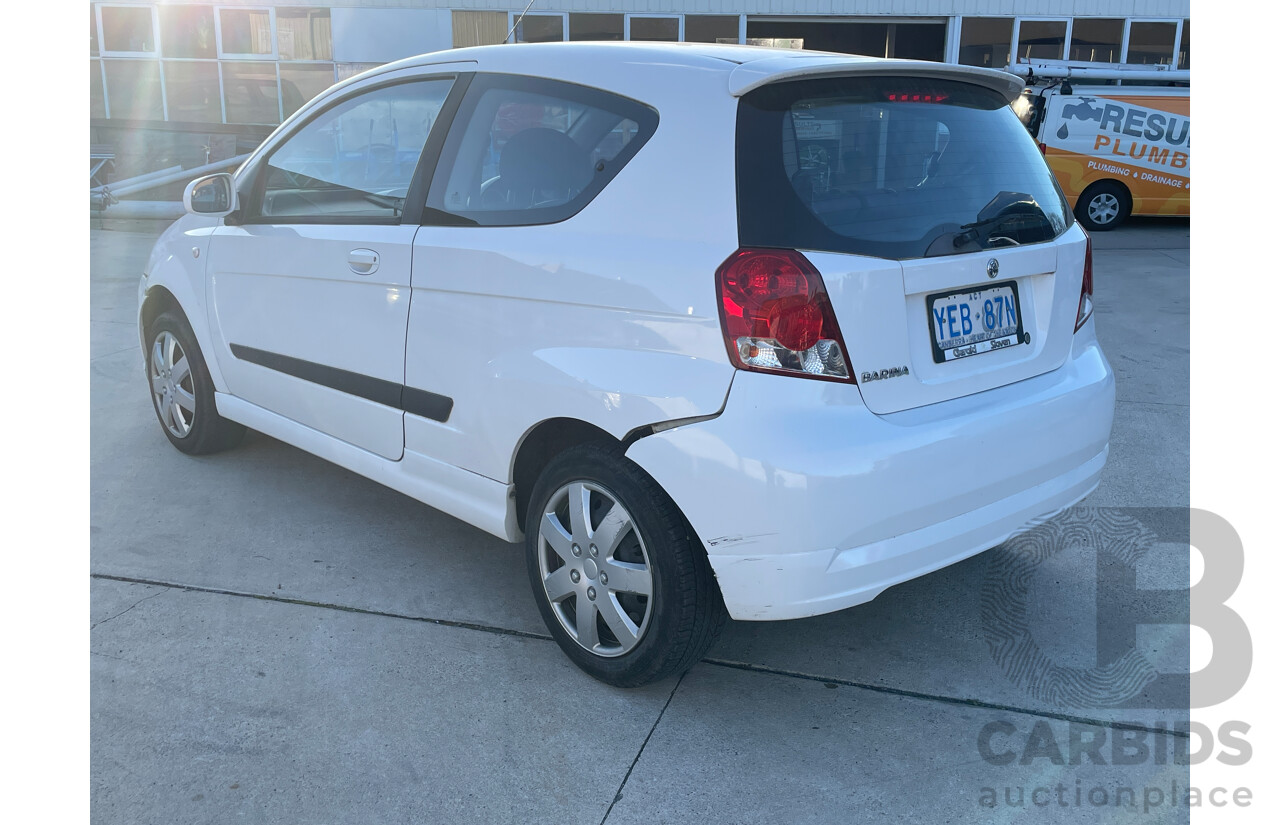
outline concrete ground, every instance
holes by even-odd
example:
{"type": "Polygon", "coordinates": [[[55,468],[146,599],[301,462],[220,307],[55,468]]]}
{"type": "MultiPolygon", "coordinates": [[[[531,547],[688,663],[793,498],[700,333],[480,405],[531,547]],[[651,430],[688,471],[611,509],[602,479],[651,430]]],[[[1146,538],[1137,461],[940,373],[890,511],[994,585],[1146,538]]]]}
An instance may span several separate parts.
{"type": "MultiPolygon", "coordinates": [[[[1186,821],[1187,768],[1154,755],[1186,741],[1156,733],[1186,716],[1185,709],[1117,706],[1113,696],[1082,700],[1044,687],[993,655],[989,600],[1014,554],[1005,547],[889,590],[868,605],[813,619],[767,624],[731,622],[707,659],[683,677],[629,692],[604,686],[577,671],[550,640],[533,604],[519,548],[282,443],[254,433],[235,451],[203,459],[183,456],[166,443],[149,404],[135,328],[137,279],[154,234],[91,231],[92,819],[99,823],[274,822],[608,823],[925,821],[1102,820],[1186,821]],[[1147,755],[1122,764],[1116,740],[1147,742],[1147,755]],[[1068,746],[1100,738],[1109,744],[1094,755],[1068,746]]],[[[1168,540],[1185,527],[1189,468],[1188,341],[1189,231],[1187,221],[1139,221],[1095,238],[1096,324],[1118,378],[1118,399],[1110,460],[1098,492],[1051,524],[1078,523],[1100,535],[1127,519],[1168,540]]],[[[1102,565],[1095,551],[1074,546],[1043,561],[1030,580],[1027,621],[1040,650],[1062,668],[1091,669],[1114,641],[1094,618],[1102,565]]],[[[1137,643],[1157,671],[1187,672],[1187,632],[1138,628],[1137,643]]],[[[1188,557],[1175,543],[1172,552],[1147,554],[1136,577],[1145,589],[1186,587],[1188,557]]]]}

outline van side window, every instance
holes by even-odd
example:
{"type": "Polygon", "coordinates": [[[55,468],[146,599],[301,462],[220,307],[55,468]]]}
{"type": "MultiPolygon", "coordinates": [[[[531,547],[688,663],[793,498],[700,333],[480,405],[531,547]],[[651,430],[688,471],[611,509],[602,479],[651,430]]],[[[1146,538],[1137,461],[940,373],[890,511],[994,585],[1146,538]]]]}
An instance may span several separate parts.
{"type": "Polygon", "coordinates": [[[567,219],[585,207],[640,148],[657,127],[657,112],[637,102],[586,87],[552,81],[494,75],[476,76],[446,142],[427,200],[428,207],[486,225],[523,225],[552,223],[567,219]]]}
{"type": "Polygon", "coordinates": [[[452,85],[452,79],[431,79],[382,87],[339,103],[312,119],[274,150],[263,166],[262,197],[257,217],[273,223],[356,220],[393,221],[398,220],[424,145],[452,85]]]}

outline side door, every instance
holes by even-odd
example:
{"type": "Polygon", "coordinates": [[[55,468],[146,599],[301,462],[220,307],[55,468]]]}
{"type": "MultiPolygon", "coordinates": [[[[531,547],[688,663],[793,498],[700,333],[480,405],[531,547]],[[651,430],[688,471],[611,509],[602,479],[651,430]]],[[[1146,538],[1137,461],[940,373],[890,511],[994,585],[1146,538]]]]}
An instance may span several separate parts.
{"type": "Polygon", "coordinates": [[[240,177],[242,215],[215,230],[210,246],[208,302],[216,356],[230,394],[388,459],[399,460],[404,449],[402,395],[413,245],[429,172],[422,161],[431,135],[446,128],[454,89],[462,93],[457,74],[395,79],[351,91],[300,122],[240,177]]]}

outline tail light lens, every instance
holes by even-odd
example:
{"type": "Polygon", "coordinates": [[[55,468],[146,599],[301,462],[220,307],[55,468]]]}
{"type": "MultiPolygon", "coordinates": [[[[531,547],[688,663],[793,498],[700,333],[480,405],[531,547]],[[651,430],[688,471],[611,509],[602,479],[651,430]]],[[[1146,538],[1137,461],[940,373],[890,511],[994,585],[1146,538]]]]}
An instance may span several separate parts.
{"type": "Polygon", "coordinates": [[[739,369],[852,382],[845,357],[843,341],[820,274],[804,256],[795,250],[742,249],[730,256],[716,272],[722,328],[731,360],[739,369]]]}
{"type": "Polygon", "coordinates": [[[1086,245],[1081,294],[1079,304],[1076,326],[1076,332],[1080,329],[1092,314],[1093,310],[1093,276],[1092,239],[1086,234],[1086,245]]]}

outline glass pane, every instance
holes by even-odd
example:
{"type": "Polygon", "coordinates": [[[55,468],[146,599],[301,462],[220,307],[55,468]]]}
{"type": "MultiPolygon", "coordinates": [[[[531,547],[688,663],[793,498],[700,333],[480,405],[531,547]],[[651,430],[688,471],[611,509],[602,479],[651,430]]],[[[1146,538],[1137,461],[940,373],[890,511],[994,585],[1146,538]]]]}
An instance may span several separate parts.
{"type": "Polygon", "coordinates": [[[518,26],[515,38],[517,42],[559,42],[564,40],[564,29],[563,18],[559,16],[543,15],[530,15],[525,16],[518,26]]]}
{"type": "Polygon", "coordinates": [[[966,17],[962,20],[959,59],[960,64],[992,68],[1004,68],[1010,64],[1010,46],[1012,39],[1013,20],[1009,18],[988,18],[966,17]]]}
{"type": "Polygon", "coordinates": [[[824,250],[897,259],[956,254],[983,248],[1048,241],[1067,229],[1071,217],[1053,176],[1027,132],[1002,95],[976,86],[942,79],[854,77],[808,80],[762,87],[741,98],[737,131],[737,184],[740,234],[742,245],[824,250]],[[965,241],[969,228],[979,233],[965,241]]]}
{"type": "Polygon", "coordinates": [[[163,111],[158,62],[138,60],[106,60],[105,67],[112,119],[163,120],[163,111]]]}
{"type": "Polygon", "coordinates": [[[925,60],[939,62],[943,61],[945,56],[946,24],[918,23],[898,23],[892,25],[888,53],[889,57],[903,59],[925,60]]]}
{"type": "Polygon", "coordinates": [[[624,19],[623,14],[569,14],[570,40],[580,41],[622,40],[624,19]]]}
{"type": "Polygon", "coordinates": [[[589,95],[586,102],[573,91],[559,91],[565,84],[535,83],[522,88],[488,88],[478,99],[464,131],[437,172],[427,203],[433,207],[469,216],[485,225],[510,225],[562,220],[583,207],[647,137],[639,124],[648,122],[642,106],[607,94],[589,95]]]}
{"type": "Polygon", "coordinates": [[[1024,60],[1051,59],[1062,60],[1066,31],[1066,21],[1022,21],[1020,25],[1018,45],[1018,55],[1024,60]]]}
{"type": "Polygon", "coordinates": [[[260,213],[264,216],[398,218],[429,132],[451,87],[451,80],[432,80],[375,90],[334,107],[310,122],[281,146],[268,160],[265,193],[260,213]]]}
{"type": "Polygon", "coordinates": [[[278,51],[279,58],[283,60],[332,60],[332,34],[330,10],[324,9],[292,8],[277,8],[276,18],[278,51]]]}
{"type": "Polygon", "coordinates": [[[739,37],[739,20],[738,16],[720,15],[685,15],[685,41],[709,43],[723,42],[738,43],[739,37]]]}
{"type": "Polygon", "coordinates": [[[290,115],[334,83],[334,64],[296,64],[280,63],[281,92],[285,118],[290,115]]]}
{"type": "Polygon", "coordinates": [[[507,13],[503,11],[454,11],[453,16],[453,48],[460,49],[469,46],[490,46],[496,43],[506,43],[511,24],[507,20],[507,13]]]}
{"type": "Polygon", "coordinates": [[[150,7],[103,7],[101,11],[103,28],[103,50],[108,51],[139,52],[155,52],[155,41],[150,7]]]}
{"type": "Polygon", "coordinates": [[[269,10],[236,10],[224,8],[220,10],[222,46],[222,54],[272,54],[270,22],[269,10]]]}
{"type": "Polygon", "coordinates": [[[162,51],[165,57],[186,58],[216,58],[217,52],[214,24],[214,14],[212,6],[160,6],[160,16],[162,51]]]}
{"type": "Polygon", "coordinates": [[[207,122],[220,123],[222,119],[217,62],[206,62],[164,61],[165,91],[167,96],[169,121],[207,122]]]}
{"type": "Polygon", "coordinates": [[[97,24],[96,12],[92,5],[89,9],[90,17],[90,46],[91,56],[98,56],[99,50],[97,24]]]}
{"type": "Polygon", "coordinates": [[[674,42],[679,40],[679,18],[658,18],[632,17],[630,21],[630,38],[634,41],[661,41],[674,42]]]}
{"type": "Polygon", "coordinates": [[[1075,61],[1116,63],[1120,61],[1124,23],[1123,19],[1076,18],[1073,24],[1069,59],[1075,61]]]}
{"type": "Polygon", "coordinates": [[[1177,68],[1183,70],[1190,70],[1189,34],[1190,20],[1185,20],[1183,24],[1181,43],[1179,49],[1179,58],[1177,68]]]}
{"type": "Polygon", "coordinates": [[[90,84],[91,118],[106,118],[101,68],[101,61],[91,59],[90,63],[91,69],[90,84]]]}
{"type": "Polygon", "coordinates": [[[273,125],[279,123],[278,91],[275,63],[221,63],[223,75],[223,90],[226,107],[226,117],[228,123],[273,125]]]}
{"type": "Polygon", "coordinates": [[[1176,24],[1160,22],[1132,22],[1131,27],[1126,62],[1132,64],[1152,65],[1157,64],[1171,64],[1174,56],[1174,44],[1176,33],[1176,24]]]}

